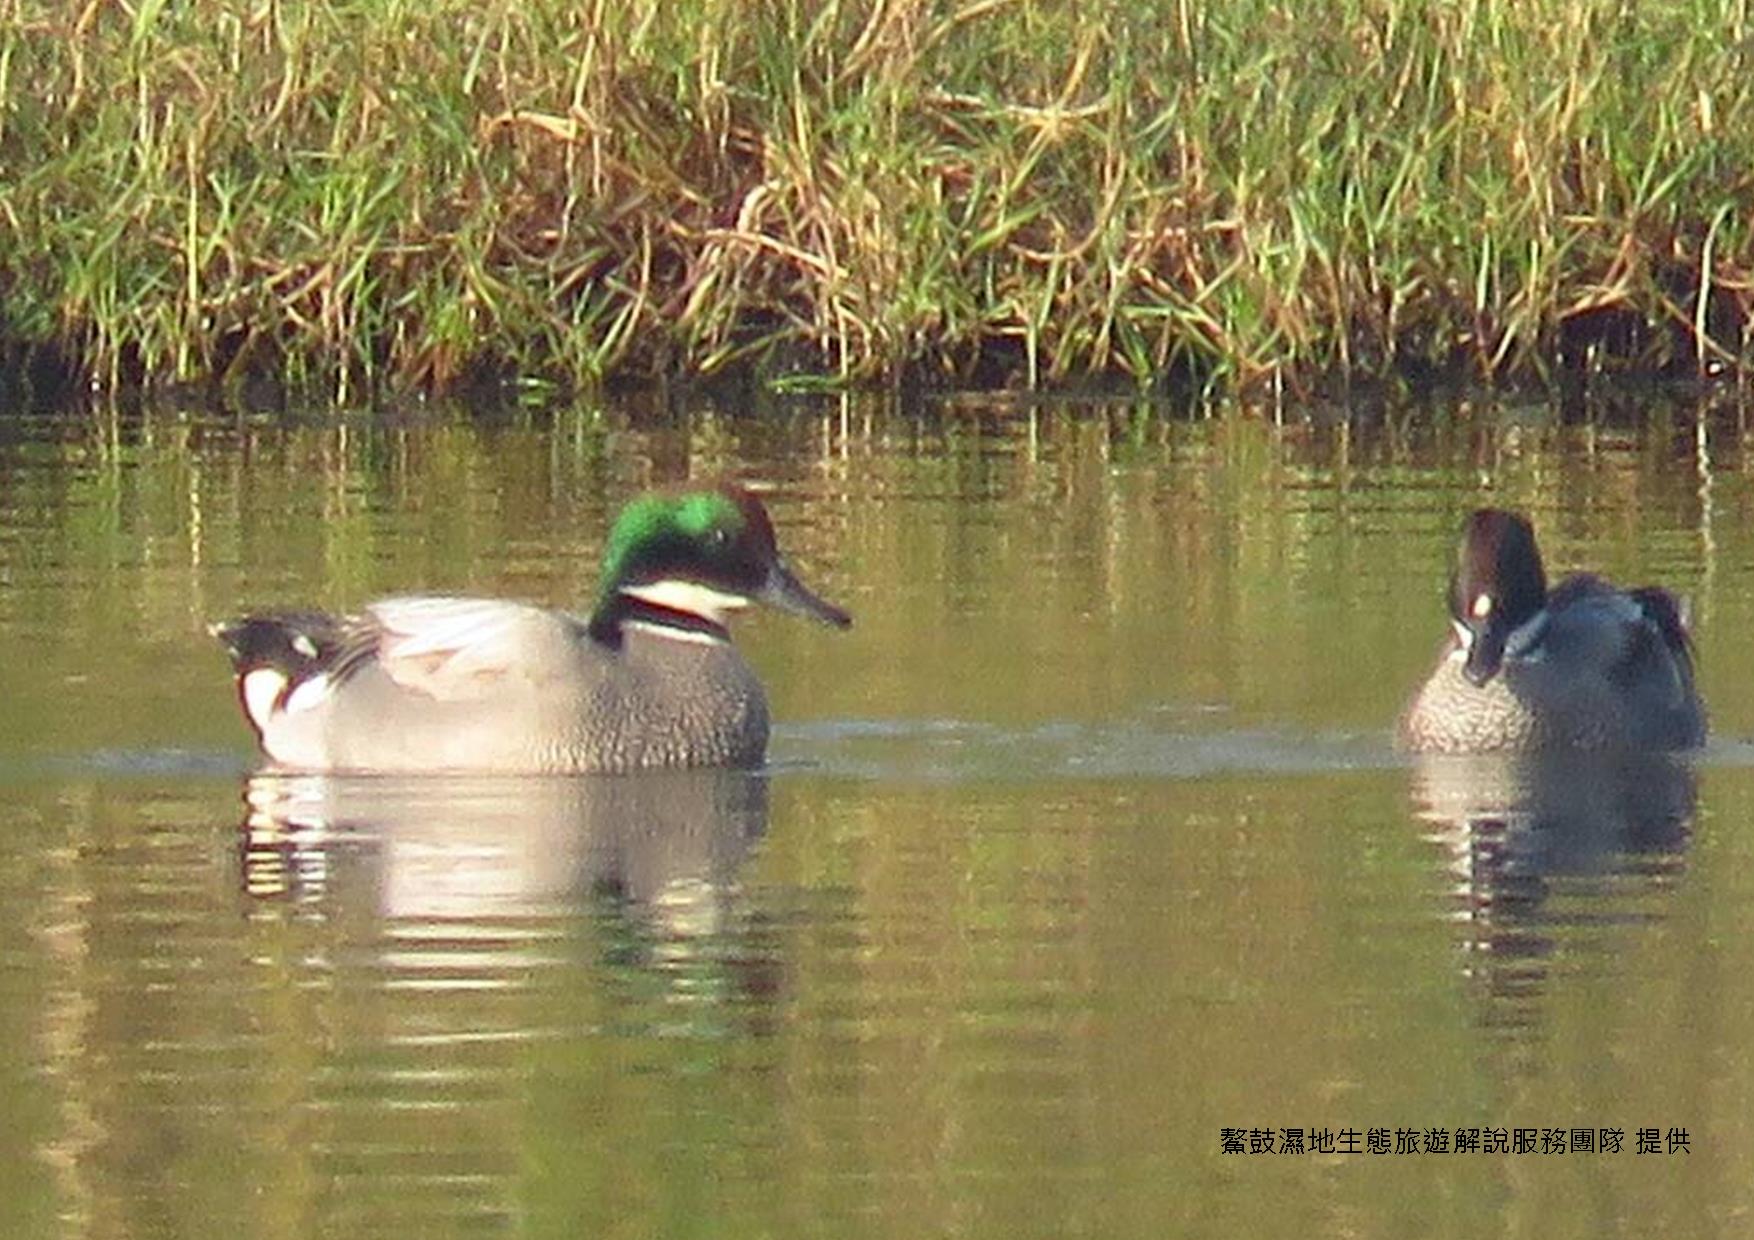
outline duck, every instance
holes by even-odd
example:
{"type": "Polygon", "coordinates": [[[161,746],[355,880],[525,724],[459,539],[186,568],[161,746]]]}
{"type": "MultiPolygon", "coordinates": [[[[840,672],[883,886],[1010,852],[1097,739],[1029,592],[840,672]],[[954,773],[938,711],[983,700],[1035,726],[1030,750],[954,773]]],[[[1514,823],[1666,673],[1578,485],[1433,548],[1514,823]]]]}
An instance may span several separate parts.
{"type": "Polygon", "coordinates": [[[732,482],[700,489],[642,495],[623,507],[607,538],[598,593],[588,616],[492,597],[406,596],[383,599],[347,615],[300,609],[249,614],[209,626],[230,656],[242,712],[272,768],[320,773],[570,774],[689,767],[754,768],[764,763],[770,728],[767,698],[759,678],[731,642],[730,615],[756,601],[844,630],[853,618],[803,585],[779,553],[772,521],[756,494],[732,482]]]}
{"type": "Polygon", "coordinates": [[[1502,509],[1481,507],[1465,519],[1449,588],[1451,630],[1432,672],[1413,696],[1397,724],[1397,741],[1402,750],[1428,754],[1533,753],[1556,750],[1684,750],[1704,744],[1708,720],[1695,688],[1691,641],[1684,607],[1670,591],[1653,585],[1623,591],[1592,572],[1572,573],[1550,590],[1532,526],[1524,515],[1502,509]]]}

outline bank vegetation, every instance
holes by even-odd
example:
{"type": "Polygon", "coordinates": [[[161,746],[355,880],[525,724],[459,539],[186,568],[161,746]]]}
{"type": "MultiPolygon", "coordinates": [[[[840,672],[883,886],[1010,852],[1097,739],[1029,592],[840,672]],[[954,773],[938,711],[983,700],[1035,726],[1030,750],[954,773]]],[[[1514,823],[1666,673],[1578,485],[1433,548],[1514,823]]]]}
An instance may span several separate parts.
{"type": "Polygon", "coordinates": [[[571,380],[745,372],[772,382],[1064,383],[1100,375],[1135,383],[1313,381],[1326,376],[1540,378],[1595,371],[1737,373],[1754,358],[1754,38],[1747,0],[1163,0],[1073,4],[1036,0],[594,0],[83,0],[0,0],[0,337],[9,366],[49,363],[95,381],[256,377],[430,390],[485,373],[571,380]]]}

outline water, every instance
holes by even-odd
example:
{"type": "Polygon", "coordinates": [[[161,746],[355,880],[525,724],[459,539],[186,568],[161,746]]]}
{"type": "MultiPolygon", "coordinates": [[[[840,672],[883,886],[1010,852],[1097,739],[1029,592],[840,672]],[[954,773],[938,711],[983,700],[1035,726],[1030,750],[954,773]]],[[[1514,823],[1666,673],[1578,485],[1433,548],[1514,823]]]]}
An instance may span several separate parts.
{"type": "Polygon", "coordinates": [[[905,411],[858,399],[765,408],[257,417],[181,412],[0,416],[0,1169],[10,1236],[574,1236],[1743,1235],[1754,1198],[1754,746],[1754,487],[1736,415],[1649,407],[1568,426],[1544,410],[1452,405],[1401,413],[1189,420],[1126,405],[945,403],[905,411]],[[615,505],[645,484],[728,471],[769,481],[781,540],[807,580],[858,617],[846,635],[769,614],[742,622],[738,639],[768,683],[777,724],[769,772],[600,780],[318,780],[259,776],[207,621],[252,604],[350,605],[403,589],[473,591],[575,606],[592,591],[603,528],[615,505]],[[1551,565],[1666,582],[1692,596],[1714,744],[1693,761],[1527,768],[1397,760],[1388,729],[1442,636],[1445,559],[1462,513],[1485,498],[1533,512],[1551,565]],[[1223,1154],[1222,1131],[1277,1150],[1292,1127],[1390,1153],[1223,1154]],[[1477,1128],[1533,1144],[1532,1153],[1454,1152],[1454,1133],[1477,1128]],[[1574,1153],[1573,1130],[1622,1129],[1621,1153],[1574,1153]]]}

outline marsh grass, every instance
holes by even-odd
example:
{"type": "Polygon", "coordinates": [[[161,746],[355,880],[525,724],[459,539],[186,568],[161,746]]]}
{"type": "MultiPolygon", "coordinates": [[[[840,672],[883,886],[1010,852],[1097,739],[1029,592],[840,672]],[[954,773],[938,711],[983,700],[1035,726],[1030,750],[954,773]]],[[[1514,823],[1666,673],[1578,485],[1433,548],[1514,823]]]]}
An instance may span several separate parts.
{"type": "Polygon", "coordinates": [[[1149,383],[1171,374],[1245,383],[1332,374],[1516,376],[1609,366],[1706,371],[1747,364],[1754,283],[1754,68],[1747,0],[1221,0],[1069,5],[1036,0],[776,2],[733,0],[213,0],[0,0],[0,333],[17,346],[52,347],[97,381],[257,374],[329,384],[435,388],[484,370],[577,379],[748,368],[770,381],[915,376],[1047,383],[1097,372],[1149,383]]]}

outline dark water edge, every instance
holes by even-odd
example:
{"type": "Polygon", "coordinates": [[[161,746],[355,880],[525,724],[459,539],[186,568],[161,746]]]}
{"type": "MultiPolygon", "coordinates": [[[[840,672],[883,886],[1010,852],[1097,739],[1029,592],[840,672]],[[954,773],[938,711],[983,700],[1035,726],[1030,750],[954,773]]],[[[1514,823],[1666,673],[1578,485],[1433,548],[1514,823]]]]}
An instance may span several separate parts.
{"type": "Polygon", "coordinates": [[[1145,384],[1124,371],[1047,377],[1031,386],[1019,346],[1007,340],[987,341],[972,362],[954,371],[906,367],[885,382],[845,384],[832,373],[785,365],[786,357],[734,364],[712,374],[689,373],[612,375],[588,391],[554,375],[528,374],[486,357],[465,368],[441,390],[405,390],[354,373],[296,386],[260,366],[225,377],[179,379],[128,366],[107,379],[96,376],[75,348],[0,335],[0,416],[17,409],[41,416],[165,406],[249,416],[360,405],[394,409],[439,404],[477,409],[530,408],[603,400],[652,408],[704,403],[760,407],[793,396],[882,393],[906,407],[939,401],[988,401],[1020,407],[1039,401],[1127,402],[1150,406],[1170,416],[1208,416],[1229,406],[1279,416],[1321,407],[1379,411],[1398,406],[1429,408],[1464,403],[1516,406],[1550,404],[1568,421],[1624,416],[1616,411],[1633,404],[1716,408],[1745,405],[1754,392],[1747,369],[1704,361],[1678,349],[1650,357],[1648,326],[1624,325],[1606,336],[1622,341],[1617,351],[1604,349],[1596,336],[1568,338],[1539,366],[1483,375],[1468,351],[1457,348],[1445,362],[1406,352],[1375,368],[1323,370],[1292,366],[1241,379],[1187,369],[1164,371],[1145,384]],[[1627,339],[1643,340],[1645,348],[1628,352],[1627,339]]]}

